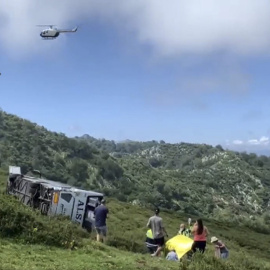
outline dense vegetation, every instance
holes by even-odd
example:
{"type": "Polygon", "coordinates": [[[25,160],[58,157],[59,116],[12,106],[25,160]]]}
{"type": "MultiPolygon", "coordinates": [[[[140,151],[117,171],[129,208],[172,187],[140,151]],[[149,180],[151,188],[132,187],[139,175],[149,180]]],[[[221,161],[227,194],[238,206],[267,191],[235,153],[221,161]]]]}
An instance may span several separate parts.
{"type": "Polygon", "coordinates": [[[50,179],[68,183],[80,187],[104,192],[108,196],[115,197],[122,201],[142,205],[156,205],[182,213],[186,213],[219,219],[232,220],[236,222],[247,223],[261,231],[269,231],[270,217],[267,212],[270,208],[269,192],[270,188],[270,157],[226,151],[220,146],[213,147],[209,145],[180,143],[176,144],[169,144],[162,141],[139,142],[127,141],[121,143],[105,140],[98,140],[88,135],[71,139],[60,133],[51,132],[43,127],[13,115],[0,111],[0,165],[7,173],[8,165],[22,166],[23,173],[32,168],[41,170],[43,175],[50,179]]]}
{"type": "Polygon", "coordinates": [[[218,219],[232,220],[236,222],[247,223],[261,230],[268,231],[270,220],[269,212],[270,206],[269,194],[270,188],[270,157],[230,151],[225,151],[219,144],[215,147],[203,144],[190,144],[186,143],[170,144],[160,141],[138,142],[128,141],[117,143],[103,139],[98,140],[88,135],[75,138],[79,141],[85,141],[92,147],[109,153],[113,157],[117,158],[117,162],[123,168],[124,174],[118,181],[107,183],[108,188],[103,188],[106,194],[116,197],[120,200],[142,205],[151,204],[157,205],[183,213],[206,216],[218,219]]]}
{"type": "Polygon", "coordinates": [[[32,168],[41,170],[44,176],[51,179],[71,184],[75,184],[81,187],[87,187],[89,183],[93,183],[100,182],[104,179],[111,181],[121,178],[123,174],[123,170],[112,157],[105,153],[102,153],[95,148],[91,147],[85,142],[67,138],[64,134],[59,134],[54,132],[50,132],[43,127],[39,126],[28,121],[0,111],[0,163],[1,167],[6,168],[11,164],[16,165],[21,167],[24,173],[32,168]]]}
{"type": "MultiPolygon", "coordinates": [[[[230,250],[230,258],[225,262],[213,258],[214,250],[209,242],[205,256],[196,256],[193,262],[189,264],[185,261],[181,263],[168,262],[163,259],[151,258],[146,252],[144,244],[146,230],[145,225],[153,211],[121,202],[111,198],[107,201],[110,212],[110,216],[108,220],[109,235],[107,245],[98,244],[94,240],[95,234],[90,235],[63,218],[49,218],[40,214],[21,204],[10,196],[1,195],[0,202],[0,245],[1,249],[0,256],[1,264],[0,269],[6,270],[43,269],[85,270],[92,269],[136,269],[157,270],[161,269],[218,270],[265,270],[270,268],[269,251],[270,239],[269,235],[255,232],[247,227],[205,219],[205,223],[209,229],[211,236],[215,235],[224,241],[230,250]]],[[[162,211],[161,215],[170,237],[174,236],[178,232],[179,224],[186,221],[189,216],[162,211]]],[[[1,192],[4,188],[5,175],[0,171],[1,192]]]]}
{"type": "Polygon", "coordinates": [[[213,147],[209,145],[180,143],[176,144],[169,144],[162,141],[139,142],[127,141],[121,143],[105,140],[98,140],[88,135],[71,139],[60,133],[51,132],[43,127],[13,115],[0,111],[0,166],[7,172],[9,165],[21,166],[23,173],[32,168],[40,170],[45,177],[80,187],[104,192],[108,196],[115,197],[119,200],[141,205],[156,205],[182,213],[186,213],[219,219],[233,220],[242,223],[247,222],[258,230],[269,231],[267,227],[270,223],[269,211],[270,207],[269,193],[270,189],[270,157],[226,151],[220,146],[213,147]]]}

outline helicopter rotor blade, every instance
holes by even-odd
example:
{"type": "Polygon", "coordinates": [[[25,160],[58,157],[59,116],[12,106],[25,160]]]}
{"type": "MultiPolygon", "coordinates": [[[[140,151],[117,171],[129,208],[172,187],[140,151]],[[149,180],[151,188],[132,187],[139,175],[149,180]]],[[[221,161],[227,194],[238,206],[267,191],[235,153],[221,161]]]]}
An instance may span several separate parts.
{"type": "Polygon", "coordinates": [[[57,25],[53,25],[51,24],[49,25],[35,25],[39,27],[44,27],[49,26],[51,28],[57,25]]]}

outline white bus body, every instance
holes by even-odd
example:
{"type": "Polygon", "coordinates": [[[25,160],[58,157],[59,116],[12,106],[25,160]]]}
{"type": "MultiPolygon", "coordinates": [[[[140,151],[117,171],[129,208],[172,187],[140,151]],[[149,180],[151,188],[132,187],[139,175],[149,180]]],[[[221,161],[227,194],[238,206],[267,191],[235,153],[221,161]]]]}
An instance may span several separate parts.
{"type": "Polygon", "coordinates": [[[19,198],[21,202],[34,208],[40,210],[42,214],[51,216],[58,215],[62,215],[69,216],[71,220],[72,220],[90,232],[95,221],[94,216],[94,210],[99,203],[103,199],[103,194],[97,192],[84,190],[73,187],[69,185],[41,178],[38,178],[26,175],[22,175],[19,167],[9,166],[9,175],[7,183],[7,194],[13,195],[19,198]]]}

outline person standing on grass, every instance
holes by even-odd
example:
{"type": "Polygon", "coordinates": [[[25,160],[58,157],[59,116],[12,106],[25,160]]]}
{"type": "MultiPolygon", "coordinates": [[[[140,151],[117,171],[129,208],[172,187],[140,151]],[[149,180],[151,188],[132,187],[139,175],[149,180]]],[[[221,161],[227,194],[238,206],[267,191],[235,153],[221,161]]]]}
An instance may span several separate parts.
{"type": "Polygon", "coordinates": [[[207,237],[209,234],[207,227],[203,225],[203,223],[202,219],[198,219],[195,223],[192,229],[192,232],[194,236],[194,242],[192,246],[192,250],[194,254],[195,253],[197,249],[202,253],[204,253],[206,247],[206,243],[207,237]]]}
{"type": "Polygon", "coordinates": [[[104,244],[106,241],[107,233],[107,229],[106,220],[108,217],[109,210],[108,209],[105,205],[106,203],[105,199],[102,199],[101,204],[95,208],[94,212],[95,220],[95,226],[97,234],[97,241],[99,242],[103,241],[104,244]]]}
{"type": "Polygon", "coordinates": [[[165,234],[168,238],[168,235],[165,228],[163,224],[163,221],[159,214],[160,211],[158,207],[155,211],[155,215],[149,218],[147,225],[147,227],[151,229],[153,234],[154,242],[158,247],[155,253],[151,254],[151,256],[159,256],[163,247],[165,243],[164,235],[165,237],[165,234]]]}

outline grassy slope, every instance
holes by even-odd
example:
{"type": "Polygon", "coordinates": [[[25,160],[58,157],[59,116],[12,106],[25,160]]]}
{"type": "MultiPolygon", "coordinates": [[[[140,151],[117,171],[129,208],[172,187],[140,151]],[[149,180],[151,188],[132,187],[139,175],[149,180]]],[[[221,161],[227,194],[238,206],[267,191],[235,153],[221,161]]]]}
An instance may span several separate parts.
{"type": "Polygon", "coordinates": [[[39,269],[48,270],[60,269],[63,270],[81,270],[120,269],[130,270],[142,268],[147,269],[178,269],[177,265],[172,265],[165,261],[160,262],[160,261],[149,258],[144,255],[130,253],[122,251],[100,244],[92,243],[81,249],[73,251],[54,248],[48,248],[45,246],[34,245],[36,246],[14,244],[14,243],[6,241],[0,241],[0,258],[1,264],[0,269],[9,270],[39,269]]]}
{"type": "MultiPolygon", "coordinates": [[[[61,269],[115,269],[179,269],[179,265],[174,263],[167,262],[162,259],[150,258],[149,255],[137,254],[126,251],[124,249],[137,252],[144,252],[145,226],[147,220],[152,213],[149,210],[123,203],[110,199],[108,205],[110,212],[110,216],[108,221],[109,233],[109,246],[102,245],[88,239],[83,239],[83,246],[75,250],[70,250],[42,245],[29,245],[17,242],[13,239],[9,239],[4,238],[0,240],[0,256],[1,264],[0,269],[61,269]]],[[[208,220],[204,222],[209,228],[211,235],[215,235],[225,241],[229,247],[231,252],[231,258],[226,264],[213,259],[213,247],[209,244],[206,255],[190,265],[187,269],[201,269],[230,270],[235,269],[239,270],[244,269],[269,269],[270,265],[268,250],[269,250],[270,239],[269,235],[256,233],[249,229],[244,227],[240,228],[229,224],[224,224],[208,220]]],[[[167,212],[163,212],[162,215],[170,237],[175,235],[179,227],[179,223],[187,220],[186,216],[177,215],[167,212]]],[[[0,172],[1,188],[4,186],[5,177],[0,172]]],[[[94,238],[94,234],[92,236],[88,238],[94,238]]],[[[54,223],[58,226],[61,224],[54,223]]]]}
{"type": "MultiPolygon", "coordinates": [[[[111,199],[108,205],[111,210],[111,218],[108,223],[112,236],[112,240],[117,243],[121,243],[121,238],[130,239],[131,243],[133,244],[134,250],[144,241],[145,231],[145,226],[148,219],[153,213],[149,210],[119,202],[111,199]]],[[[229,247],[235,251],[244,251],[248,253],[251,252],[256,257],[269,258],[268,249],[270,242],[270,236],[266,234],[257,233],[246,227],[241,227],[226,223],[227,224],[221,222],[209,220],[205,220],[205,224],[208,228],[212,237],[214,235],[223,240],[227,243],[229,247]]],[[[186,221],[188,217],[181,215],[168,212],[163,212],[161,215],[170,237],[172,237],[178,232],[179,224],[186,221]]]]}

